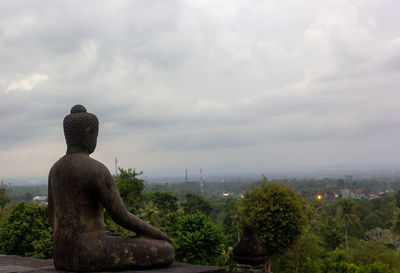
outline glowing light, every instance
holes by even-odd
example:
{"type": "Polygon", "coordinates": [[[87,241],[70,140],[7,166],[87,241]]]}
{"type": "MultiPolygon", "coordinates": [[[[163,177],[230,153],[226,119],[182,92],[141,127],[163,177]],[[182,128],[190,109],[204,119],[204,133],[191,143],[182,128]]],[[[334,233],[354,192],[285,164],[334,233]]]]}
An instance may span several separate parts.
{"type": "Polygon", "coordinates": [[[322,195],[317,195],[317,199],[320,200],[322,199],[322,195]]]}

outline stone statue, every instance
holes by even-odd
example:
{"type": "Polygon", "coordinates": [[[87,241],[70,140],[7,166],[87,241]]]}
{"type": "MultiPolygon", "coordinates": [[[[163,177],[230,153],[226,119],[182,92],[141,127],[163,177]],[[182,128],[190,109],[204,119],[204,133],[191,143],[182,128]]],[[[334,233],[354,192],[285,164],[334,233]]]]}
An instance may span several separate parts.
{"type": "Polygon", "coordinates": [[[255,226],[251,226],[247,225],[244,229],[243,235],[240,241],[234,249],[233,254],[233,259],[238,262],[235,267],[233,271],[236,272],[252,272],[250,273],[264,272],[264,264],[268,258],[267,254],[267,248],[261,240],[258,233],[258,228],[255,226]]]}
{"type": "Polygon", "coordinates": [[[101,163],[88,156],[95,150],[98,133],[98,119],[94,114],[88,113],[83,105],[75,105],[71,110],[71,114],[64,118],[64,133],[67,145],[66,155],[59,159],[50,170],[48,185],[49,217],[54,233],[54,264],[57,270],[80,271],[96,271],[162,267],[170,265],[174,259],[174,250],[170,240],[164,233],[127,211],[116,188],[109,170],[101,163]],[[123,227],[136,233],[136,237],[125,237],[108,235],[105,230],[103,216],[105,208],[115,222],[123,227]]]}

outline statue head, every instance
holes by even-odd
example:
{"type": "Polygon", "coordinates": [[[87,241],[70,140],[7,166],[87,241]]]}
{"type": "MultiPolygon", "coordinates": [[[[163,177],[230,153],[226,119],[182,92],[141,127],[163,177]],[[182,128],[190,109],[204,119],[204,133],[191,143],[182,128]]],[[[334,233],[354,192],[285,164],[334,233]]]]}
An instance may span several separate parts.
{"type": "Polygon", "coordinates": [[[76,105],[71,108],[71,113],[65,117],[63,123],[64,133],[67,145],[67,154],[78,152],[86,152],[90,155],[95,150],[97,142],[98,128],[99,123],[97,117],[93,114],[87,112],[84,106],[80,105],[76,105]]]}

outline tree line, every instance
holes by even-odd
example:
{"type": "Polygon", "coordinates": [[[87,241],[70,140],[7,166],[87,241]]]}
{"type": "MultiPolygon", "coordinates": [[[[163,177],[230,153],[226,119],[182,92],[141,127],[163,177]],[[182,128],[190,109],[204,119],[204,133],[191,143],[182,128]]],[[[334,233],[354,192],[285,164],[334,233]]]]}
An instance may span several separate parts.
{"type": "MultiPolygon", "coordinates": [[[[267,246],[269,258],[266,265],[267,270],[273,272],[300,272],[309,273],[352,272],[367,273],[400,272],[400,190],[385,193],[374,200],[345,198],[338,199],[314,198],[316,192],[323,192],[327,184],[332,190],[334,182],[341,183],[341,181],[309,180],[309,188],[297,181],[269,181],[265,176],[253,183],[237,183],[238,188],[243,187],[243,197],[212,194],[205,196],[186,188],[184,183],[173,185],[167,189],[161,185],[149,185],[132,169],[119,169],[119,174],[113,179],[128,210],[153,225],[167,233],[173,242],[178,261],[199,264],[210,264],[224,267],[228,270],[234,268],[235,262],[232,258],[232,250],[239,240],[244,226],[250,224],[258,227],[262,240],[267,246]]],[[[7,186],[2,183],[0,189],[0,253],[45,258],[52,258],[52,231],[48,221],[46,207],[22,202],[11,206],[7,186]]],[[[105,212],[105,227],[109,233],[116,233],[122,236],[131,236],[135,234],[113,223],[112,219],[105,212]]],[[[347,180],[336,188],[346,187],[355,181],[347,180]]],[[[394,188],[398,183],[393,182],[389,186],[394,188]]],[[[354,188],[361,186],[354,183],[354,188]]]]}

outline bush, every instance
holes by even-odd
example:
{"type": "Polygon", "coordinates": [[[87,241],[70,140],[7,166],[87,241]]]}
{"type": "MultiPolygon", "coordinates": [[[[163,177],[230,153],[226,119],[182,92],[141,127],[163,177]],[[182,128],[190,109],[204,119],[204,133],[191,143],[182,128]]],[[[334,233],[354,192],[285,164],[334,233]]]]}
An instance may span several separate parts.
{"type": "Polygon", "coordinates": [[[11,254],[29,257],[47,258],[51,258],[53,254],[53,249],[52,230],[48,222],[47,206],[41,206],[33,204],[26,204],[23,201],[14,207],[5,221],[4,225],[0,231],[0,252],[6,254],[11,254]]]}
{"type": "Polygon", "coordinates": [[[356,264],[349,263],[345,261],[345,252],[344,252],[340,250],[336,250],[332,252],[331,252],[329,256],[324,260],[322,265],[321,267],[321,271],[325,273],[366,273],[364,267],[355,265],[356,264]]]}
{"type": "Polygon", "coordinates": [[[185,214],[195,214],[200,213],[209,216],[212,210],[212,206],[211,206],[210,202],[204,199],[203,196],[189,192],[185,196],[186,199],[182,204],[185,214]]]}
{"type": "Polygon", "coordinates": [[[365,266],[366,273],[395,273],[396,271],[390,269],[390,266],[386,264],[384,264],[379,261],[365,266]]]}
{"type": "Polygon", "coordinates": [[[199,214],[184,215],[179,221],[178,226],[178,235],[175,241],[175,248],[176,258],[181,261],[196,264],[213,264],[222,253],[223,247],[223,242],[224,238],[222,233],[205,215],[199,214]]]}
{"type": "Polygon", "coordinates": [[[400,252],[395,250],[373,242],[360,240],[346,253],[346,260],[349,262],[366,266],[366,265],[373,264],[381,263],[390,268],[395,270],[400,271],[400,252]]]}
{"type": "Polygon", "coordinates": [[[149,198],[151,202],[153,202],[156,207],[156,208],[164,213],[172,212],[176,212],[178,210],[178,206],[177,202],[178,200],[176,196],[168,192],[164,191],[156,191],[149,194],[149,198]]]}

